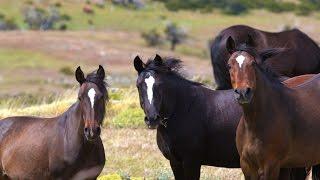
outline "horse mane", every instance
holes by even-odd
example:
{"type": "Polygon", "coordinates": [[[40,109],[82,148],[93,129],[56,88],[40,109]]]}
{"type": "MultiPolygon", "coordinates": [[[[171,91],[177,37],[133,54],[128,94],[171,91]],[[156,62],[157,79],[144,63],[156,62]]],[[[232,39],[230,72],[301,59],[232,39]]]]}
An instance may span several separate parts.
{"type": "Polygon", "coordinates": [[[86,78],[86,81],[89,82],[96,84],[101,92],[104,94],[106,100],[110,99],[109,98],[107,89],[108,85],[106,81],[105,80],[101,80],[101,78],[97,75],[96,71],[92,71],[94,72],[89,73],[86,78]]]}
{"type": "Polygon", "coordinates": [[[181,60],[173,57],[166,57],[161,60],[163,61],[159,63],[159,62],[152,59],[150,59],[146,62],[145,67],[146,70],[152,70],[161,73],[168,73],[177,77],[180,79],[192,84],[193,85],[204,85],[201,83],[192,81],[187,79],[185,74],[184,74],[182,70],[184,66],[183,65],[181,60]]]}
{"type": "Polygon", "coordinates": [[[272,56],[280,53],[286,50],[285,48],[271,48],[265,49],[261,51],[257,51],[256,48],[248,46],[247,46],[244,44],[235,49],[237,50],[235,51],[244,51],[253,56],[256,63],[255,67],[257,67],[265,76],[269,80],[274,83],[279,84],[284,84],[279,80],[280,76],[276,73],[268,66],[263,63],[268,59],[268,58],[272,56]]]}

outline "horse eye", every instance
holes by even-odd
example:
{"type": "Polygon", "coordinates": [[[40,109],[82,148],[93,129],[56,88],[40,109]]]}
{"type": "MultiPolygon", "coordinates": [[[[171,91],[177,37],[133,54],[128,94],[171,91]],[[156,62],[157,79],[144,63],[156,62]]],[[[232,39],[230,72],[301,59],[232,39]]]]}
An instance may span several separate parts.
{"type": "Polygon", "coordinates": [[[81,101],[83,99],[80,97],[78,97],[78,100],[81,101]]]}

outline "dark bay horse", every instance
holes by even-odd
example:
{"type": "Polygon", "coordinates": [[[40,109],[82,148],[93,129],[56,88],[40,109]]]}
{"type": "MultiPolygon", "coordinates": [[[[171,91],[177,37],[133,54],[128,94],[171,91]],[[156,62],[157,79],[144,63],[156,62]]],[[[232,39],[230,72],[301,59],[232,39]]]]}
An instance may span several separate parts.
{"type": "Polygon", "coordinates": [[[320,94],[320,74],[316,75],[306,82],[294,88],[289,88],[283,85],[272,71],[261,63],[267,58],[278,53],[283,50],[271,49],[258,52],[256,49],[244,46],[236,49],[232,37],[228,43],[227,47],[233,47],[232,49],[228,49],[232,54],[228,62],[230,70],[231,80],[235,98],[242,108],[244,113],[237,128],[236,143],[240,158],[241,167],[246,179],[278,179],[280,168],[299,167],[309,167],[320,163],[320,145],[319,141],[320,133],[320,108],[319,104],[320,94]]]}
{"type": "MultiPolygon", "coordinates": [[[[157,143],[160,150],[165,157],[169,160],[175,179],[199,179],[201,165],[205,165],[232,168],[240,168],[239,157],[237,152],[235,140],[237,126],[242,114],[241,108],[234,98],[233,90],[215,91],[205,87],[202,84],[185,79],[179,71],[181,64],[180,60],[171,58],[163,59],[158,55],[153,60],[149,60],[146,64],[137,56],[134,60],[134,66],[138,74],[136,85],[138,89],[141,106],[145,113],[145,122],[149,128],[157,128],[157,143]]],[[[300,179],[305,177],[305,172],[303,168],[300,172],[297,170],[293,178],[300,179]]]]}
{"type": "Polygon", "coordinates": [[[266,65],[272,69],[276,73],[280,76],[291,77],[306,74],[313,74],[320,73],[320,49],[316,43],[309,37],[298,29],[296,29],[274,33],[262,31],[248,26],[240,25],[236,25],[225,29],[218,34],[211,46],[211,58],[215,80],[217,84],[217,89],[231,89],[230,75],[227,68],[227,62],[230,56],[226,46],[227,39],[230,35],[234,39],[237,47],[243,44],[253,47],[260,51],[260,50],[268,48],[285,48],[289,49],[267,60],[266,65]]]}
{"type": "Polygon", "coordinates": [[[71,106],[66,112],[57,117],[51,118],[29,117],[9,117],[0,121],[0,179],[95,179],[99,175],[103,168],[105,163],[105,157],[103,145],[100,138],[101,126],[105,113],[105,104],[108,99],[106,87],[104,80],[105,74],[103,67],[99,65],[99,69],[95,73],[88,74],[86,79],[79,66],[76,72],[76,78],[80,85],[80,89],[78,95],[78,101],[71,106]]]}

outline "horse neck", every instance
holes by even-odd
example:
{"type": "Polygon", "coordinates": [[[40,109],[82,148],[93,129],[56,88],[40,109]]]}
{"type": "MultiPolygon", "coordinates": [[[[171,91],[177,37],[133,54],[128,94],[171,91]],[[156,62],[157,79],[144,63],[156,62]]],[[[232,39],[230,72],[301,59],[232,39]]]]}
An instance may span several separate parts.
{"type": "Polygon", "coordinates": [[[199,87],[203,88],[205,88],[200,85],[193,84],[193,83],[186,80],[181,80],[181,82],[177,83],[173,83],[174,88],[171,88],[171,90],[170,94],[174,94],[174,97],[172,97],[172,102],[173,100],[175,105],[176,106],[172,107],[171,111],[174,112],[175,117],[184,116],[186,115],[187,112],[188,114],[192,105],[192,109],[193,108],[199,104],[194,101],[197,100],[199,95],[198,94],[197,92],[199,92],[199,87]]]}
{"type": "Polygon", "coordinates": [[[71,145],[81,145],[84,141],[85,139],[83,129],[84,131],[84,122],[79,102],[77,102],[70,107],[68,111],[63,114],[60,118],[60,123],[62,123],[63,124],[65,140],[69,142],[66,142],[71,145]]]}
{"type": "Polygon", "coordinates": [[[286,88],[280,85],[275,82],[273,82],[265,76],[261,71],[256,74],[257,81],[252,100],[249,104],[242,105],[244,113],[244,117],[246,124],[250,127],[257,129],[259,126],[263,128],[268,123],[272,123],[273,119],[268,118],[269,114],[274,114],[275,108],[282,106],[283,101],[279,100],[286,96],[286,88]],[[274,106],[276,103],[277,107],[274,106]]]}

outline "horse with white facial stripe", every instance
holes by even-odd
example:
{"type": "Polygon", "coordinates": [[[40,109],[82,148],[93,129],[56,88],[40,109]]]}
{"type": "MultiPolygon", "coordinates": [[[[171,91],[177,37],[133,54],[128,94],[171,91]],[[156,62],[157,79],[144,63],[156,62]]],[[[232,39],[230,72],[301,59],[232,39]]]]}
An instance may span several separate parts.
{"type": "MultiPolygon", "coordinates": [[[[228,63],[232,86],[234,90],[235,98],[244,112],[242,116],[237,129],[236,142],[240,158],[241,167],[246,179],[255,180],[274,180],[279,178],[279,174],[280,168],[285,168],[308,167],[318,165],[312,169],[318,171],[320,160],[320,156],[319,152],[320,148],[319,142],[320,114],[319,108],[320,90],[320,74],[316,75],[308,81],[293,88],[289,88],[279,81],[278,76],[271,71],[268,67],[262,64],[266,58],[275,55],[284,49],[268,49],[259,51],[252,47],[242,46],[235,49],[235,43],[231,37],[228,37],[227,48],[230,53],[230,58],[228,63]],[[239,66],[238,58],[244,56],[242,66],[239,66]]],[[[318,179],[318,173],[313,171],[313,178],[318,179]]]]}
{"type": "Polygon", "coordinates": [[[103,67],[100,65],[98,71],[85,76],[79,66],[76,71],[75,76],[80,85],[80,89],[78,95],[78,101],[71,106],[68,110],[61,115],[53,118],[27,117],[9,117],[0,121],[0,179],[96,179],[104,167],[105,159],[104,148],[100,136],[101,131],[100,127],[104,118],[105,112],[105,106],[108,96],[105,81],[104,83],[105,73],[103,67]]]}
{"type": "MultiPolygon", "coordinates": [[[[157,143],[159,148],[162,153],[169,161],[176,180],[195,179],[199,179],[201,165],[205,165],[221,167],[236,168],[240,167],[238,155],[235,142],[236,129],[242,113],[241,109],[234,98],[233,90],[219,91],[214,91],[203,86],[202,84],[185,79],[179,71],[181,66],[181,61],[173,58],[163,60],[158,54],[153,60],[149,60],[145,65],[138,55],[134,60],[134,66],[138,74],[136,85],[138,89],[141,106],[145,113],[145,121],[148,127],[152,129],[157,128],[157,143]]],[[[305,175],[304,169],[302,169],[302,179],[305,175]]],[[[283,171],[283,176],[287,176],[286,171],[283,171]]],[[[294,176],[293,178],[301,179],[301,177],[294,176]]],[[[292,79],[291,83],[295,83],[292,79]]]]}

